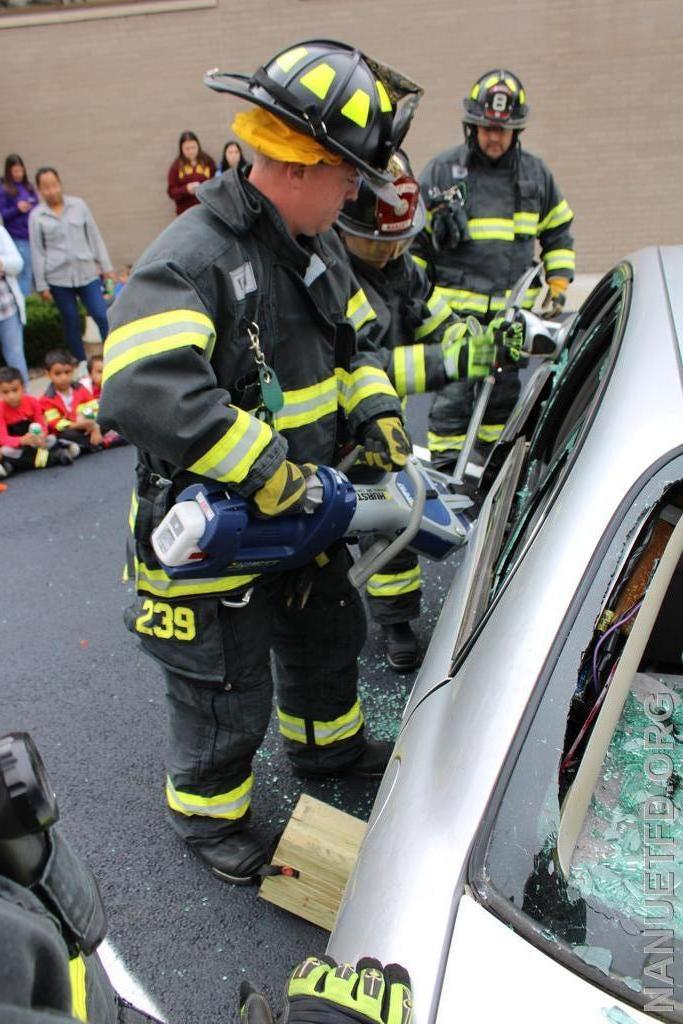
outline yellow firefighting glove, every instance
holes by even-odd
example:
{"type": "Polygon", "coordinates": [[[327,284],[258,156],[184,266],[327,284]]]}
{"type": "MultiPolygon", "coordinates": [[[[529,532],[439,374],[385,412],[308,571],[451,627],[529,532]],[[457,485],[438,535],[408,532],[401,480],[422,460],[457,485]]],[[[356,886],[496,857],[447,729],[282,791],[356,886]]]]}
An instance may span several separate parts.
{"type": "Polygon", "coordinates": [[[306,482],[316,471],[317,467],[309,463],[301,465],[285,460],[259,490],[250,496],[263,516],[276,516],[286,513],[291,514],[305,511],[306,495],[306,482]]]}
{"type": "Polygon", "coordinates": [[[364,429],[364,433],[361,442],[365,450],[360,459],[370,466],[390,472],[398,471],[403,468],[412,452],[412,445],[400,418],[396,416],[385,416],[372,421],[364,429]]]}
{"type": "MultiPolygon", "coordinates": [[[[278,1020],[291,1024],[363,1024],[412,1024],[412,994],[408,972],[401,965],[391,964],[383,968],[379,961],[368,957],[359,960],[355,968],[349,964],[338,964],[330,957],[309,957],[299,964],[291,975],[287,986],[284,1009],[278,1020]]],[[[256,990],[246,981],[240,986],[240,1013],[242,1024],[273,1024],[274,1017],[265,996],[256,990]]]]}
{"type": "Polygon", "coordinates": [[[442,351],[446,374],[451,380],[474,379],[484,379],[491,371],[492,367],[519,360],[523,339],[523,324],[506,322],[504,317],[495,318],[484,330],[475,318],[469,316],[466,321],[457,323],[447,330],[442,341],[442,351]]]}
{"type": "Polygon", "coordinates": [[[548,287],[541,308],[541,313],[544,318],[548,319],[552,319],[559,315],[563,308],[566,302],[566,292],[570,283],[567,278],[559,277],[553,277],[547,281],[548,287]]]}

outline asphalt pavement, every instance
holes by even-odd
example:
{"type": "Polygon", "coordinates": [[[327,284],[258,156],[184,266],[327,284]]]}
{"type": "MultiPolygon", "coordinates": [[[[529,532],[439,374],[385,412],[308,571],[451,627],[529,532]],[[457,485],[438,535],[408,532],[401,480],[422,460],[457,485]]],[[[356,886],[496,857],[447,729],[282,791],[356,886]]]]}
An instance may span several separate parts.
{"type": "MultiPolygon", "coordinates": [[[[109,940],[123,963],[169,1022],[193,1024],[237,1020],[236,991],[244,977],[278,994],[292,965],[306,954],[324,952],[327,933],[258,899],[256,889],[228,886],[213,878],[167,826],[164,813],[165,698],[161,672],[124,628],[122,614],[132,597],[131,585],[120,582],[135,454],[131,447],[83,457],[72,466],[14,475],[0,498],[0,541],[2,545],[3,598],[0,610],[3,692],[0,732],[23,730],[31,732],[41,750],[60,803],[62,826],[96,873],[109,917],[109,940]]],[[[284,827],[302,790],[364,819],[368,817],[377,787],[375,783],[345,780],[300,781],[291,776],[273,721],[255,765],[254,823],[270,834],[284,827]]],[[[370,733],[381,738],[394,738],[414,675],[398,676],[385,667],[377,627],[373,627],[361,659],[361,691],[370,733]]],[[[454,569],[454,557],[439,565],[424,563],[424,613],[416,627],[426,645],[454,569]]],[[[415,441],[422,441],[428,397],[410,399],[409,419],[415,441]]]]}

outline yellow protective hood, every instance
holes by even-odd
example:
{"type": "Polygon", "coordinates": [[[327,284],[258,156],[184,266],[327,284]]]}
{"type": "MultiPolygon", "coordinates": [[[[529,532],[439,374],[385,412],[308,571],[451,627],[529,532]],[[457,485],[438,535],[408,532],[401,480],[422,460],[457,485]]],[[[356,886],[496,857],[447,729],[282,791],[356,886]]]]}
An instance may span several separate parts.
{"type": "Polygon", "coordinates": [[[237,113],[231,126],[236,135],[256,151],[272,159],[279,161],[300,163],[310,165],[320,163],[335,165],[342,163],[342,157],[329,151],[314,139],[299,132],[277,117],[261,107],[255,107],[250,110],[237,113]]]}

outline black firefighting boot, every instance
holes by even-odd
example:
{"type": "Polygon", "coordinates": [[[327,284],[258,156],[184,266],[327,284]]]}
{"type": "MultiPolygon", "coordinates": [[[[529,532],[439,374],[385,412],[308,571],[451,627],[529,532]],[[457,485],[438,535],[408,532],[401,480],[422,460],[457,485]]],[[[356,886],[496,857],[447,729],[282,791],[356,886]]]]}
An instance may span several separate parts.
{"type": "Polygon", "coordinates": [[[402,622],[382,625],[382,629],[386,656],[389,666],[395,671],[401,673],[411,672],[421,664],[422,658],[418,641],[409,622],[402,622]]]}
{"type": "Polygon", "coordinates": [[[350,763],[328,768],[313,766],[306,766],[292,763],[292,771],[295,776],[301,778],[334,777],[381,778],[389,762],[393,748],[393,743],[387,741],[371,740],[366,740],[363,750],[357,758],[350,763]]]}
{"type": "Polygon", "coordinates": [[[270,861],[269,850],[256,833],[248,827],[243,827],[214,841],[188,842],[188,846],[195,855],[206,864],[214,875],[223,881],[240,885],[250,884],[261,868],[270,861]]]}

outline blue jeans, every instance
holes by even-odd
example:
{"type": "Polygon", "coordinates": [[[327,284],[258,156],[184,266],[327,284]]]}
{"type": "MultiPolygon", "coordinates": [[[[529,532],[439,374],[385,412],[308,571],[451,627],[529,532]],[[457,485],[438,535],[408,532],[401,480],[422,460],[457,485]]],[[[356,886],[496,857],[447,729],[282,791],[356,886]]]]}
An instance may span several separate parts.
{"type": "Polygon", "coordinates": [[[19,370],[26,384],[28,384],[28,371],[24,352],[23,333],[23,327],[18,313],[14,313],[9,318],[0,320],[0,348],[6,364],[19,370]]]}
{"type": "Polygon", "coordinates": [[[20,239],[14,239],[14,242],[23,260],[23,268],[21,273],[17,279],[22,292],[26,297],[34,291],[34,283],[29,240],[20,239]]]}
{"type": "Polygon", "coordinates": [[[84,286],[72,287],[49,285],[50,291],[61,316],[63,323],[66,342],[75,358],[80,362],[86,358],[81,336],[80,321],[76,299],[80,297],[88,313],[97,324],[102,341],[106,339],[108,332],[107,309],[102,292],[100,279],[96,278],[84,286]]]}

